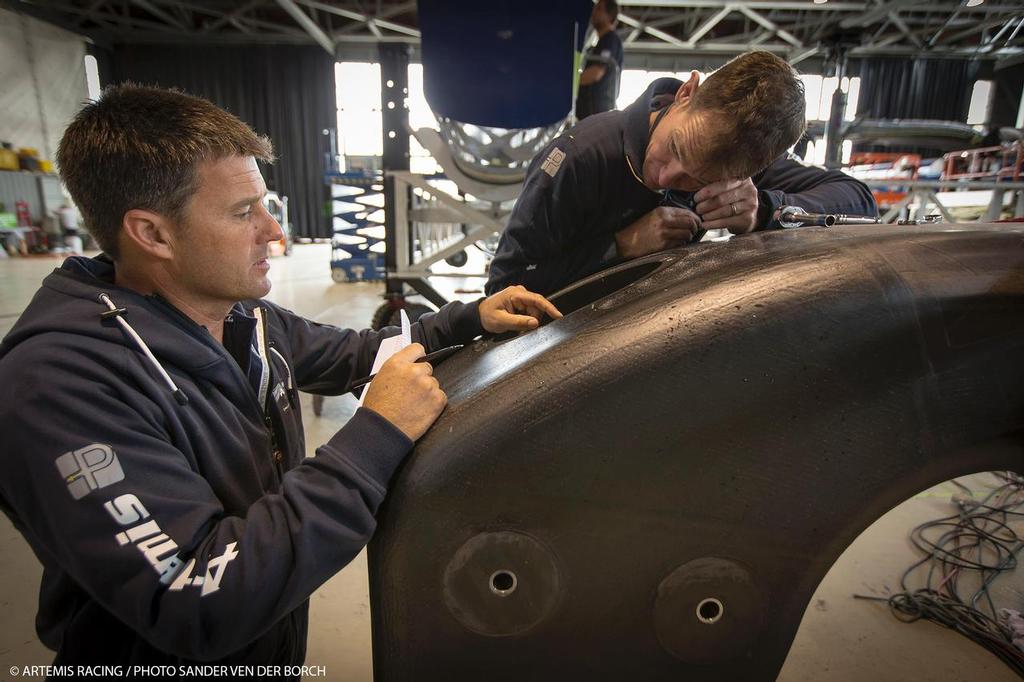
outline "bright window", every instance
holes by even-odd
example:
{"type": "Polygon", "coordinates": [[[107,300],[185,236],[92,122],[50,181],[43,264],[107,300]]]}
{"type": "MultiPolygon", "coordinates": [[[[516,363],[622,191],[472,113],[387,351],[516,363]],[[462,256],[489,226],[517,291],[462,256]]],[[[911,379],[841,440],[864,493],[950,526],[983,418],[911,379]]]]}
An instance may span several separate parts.
{"type": "MultiPolygon", "coordinates": [[[[409,96],[407,101],[409,109],[409,125],[413,131],[423,128],[439,129],[436,118],[425,98],[423,83],[423,68],[421,64],[410,64],[408,69],[409,96]]],[[[426,149],[421,146],[415,137],[410,136],[410,170],[415,173],[430,174],[441,171],[440,167],[426,149]]]]}
{"type": "MultiPolygon", "coordinates": [[[[690,77],[690,71],[680,72],[652,71],[633,69],[624,69],[620,77],[620,91],[616,103],[617,109],[622,110],[634,102],[649,86],[654,80],[664,77],[671,77],[686,82],[690,77]]],[[[706,75],[698,72],[702,83],[706,75]]]]}
{"type": "Polygon", "coordinates": [[[383,154],[381,104],[380,65],[376,63],[343,62],[336,64],[336,91],[338,114],[338,152],[343,156],[379,156],[383,154]]]}
{"type": "MultiPolygon", "coordinates": [[[[800,78],[804,84],[807,109],[806,118],[811,121],[827,121],[831,113],[832,96],[836,88],[837,81],[835,77],[824,78],[818,75],[801,75],[800,78]]],[[[843,88],[847,94],[847,102],[844,120],[851,121],[855,118],[859,99],[860,77],[844,78],[842,82],[843,88]]]]}
{"type": "Polygon", "coordinates": [[[992,81],[980,80],[974,83],[969,107],[969,111],[967,121],[968,125],[981,125],[986,123],[988,118],[989,110],[992,81]]]}
{"type": "MultiPolygon", "coordinates": [[[[383,154],[381,100],[380,67],[378,63],[342,62],[336,64],[336,82],[339,141],[338,153],[342,156],[379,156],[383,154]]],[[[425,127],[437,128],[437,122],[423,94],[423,70],[421,64],[410,64],[408,71],[409,94],[406,102],[409,109],[409,125],[414,130],[425,127]]],[[[410,138],[410,167],[413,172],[432,173],[440,169],[429,154],[415,139],[410,138]]]]}
{"type": "Polygon", "coordinates": [[[822,77],[813,75],[801,75],[800,77],[803,82],[805,91],[806,111],[806,116],[808,120],[819,120],[822,84],[822,77]]]}
{"type": "Polygon", "coordinates": [[[99,78],[97,61],[95,57],[87,54],[84,58],[87,84],[88,98],[93,101],[99,98],[101,90],[99,78]]]}
{"type": "MultiPolygon", "coordinates": [[[[825,160],[826,147],[823,138],[819,138],[809,142],[803,159],[805,163],[820,165],[824,165],[825,160]]],[[[842,142],[841,153],[841,162],[847,164],[851,158],[853,142],[848,140],[842,142]]]]}

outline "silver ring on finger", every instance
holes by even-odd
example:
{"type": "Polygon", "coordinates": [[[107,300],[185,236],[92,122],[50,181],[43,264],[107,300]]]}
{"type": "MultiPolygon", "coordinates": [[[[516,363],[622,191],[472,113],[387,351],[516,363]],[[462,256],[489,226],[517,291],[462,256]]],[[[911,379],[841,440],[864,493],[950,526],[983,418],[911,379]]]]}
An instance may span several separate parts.
{"type": "Polygon", "coordinates": [[[736,216],[738,213],[737,207],[735,202],[731,202],[730,205],[732,213],[732,216],[736,216]]]}

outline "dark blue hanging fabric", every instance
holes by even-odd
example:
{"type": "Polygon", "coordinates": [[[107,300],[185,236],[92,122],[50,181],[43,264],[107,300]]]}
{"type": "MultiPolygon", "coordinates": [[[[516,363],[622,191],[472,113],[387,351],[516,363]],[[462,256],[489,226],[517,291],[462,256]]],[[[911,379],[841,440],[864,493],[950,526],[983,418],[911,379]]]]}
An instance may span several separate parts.
{"type": "Polygon", "coordinates": [[[560,121],[573,107],[574,52],[581,49],[592,6],[591,0],[489,0],[418,0],[418,11],[426,99],[436,115],[464,123],[509,129],[547,126],[560,121]]]}

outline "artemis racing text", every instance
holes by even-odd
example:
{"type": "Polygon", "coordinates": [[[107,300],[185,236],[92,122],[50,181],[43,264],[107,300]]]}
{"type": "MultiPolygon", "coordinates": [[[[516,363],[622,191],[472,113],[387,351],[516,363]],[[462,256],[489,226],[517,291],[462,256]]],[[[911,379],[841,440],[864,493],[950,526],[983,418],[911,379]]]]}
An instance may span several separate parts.
{"type": "Polygon", "coordinates": [[[273,678],[300,676],[304,678],[326,677],[326,666],[236,665],[99,665],[95,666],[71,665],[57,666],[45,665],[43,666],[13,666],[10,671],[12,675],[24,677],[71,678],[81,677],[88,678],[181,678],[185,679],[222,678],[237,678],[248,679],[264,677],[273,678]]]}

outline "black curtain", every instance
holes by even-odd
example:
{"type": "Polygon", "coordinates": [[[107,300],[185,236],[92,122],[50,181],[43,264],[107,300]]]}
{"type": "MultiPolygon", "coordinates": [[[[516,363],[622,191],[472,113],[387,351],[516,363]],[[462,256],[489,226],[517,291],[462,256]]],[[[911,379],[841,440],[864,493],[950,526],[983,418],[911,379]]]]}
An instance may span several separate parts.
{"type": "MultiPolygon", "coordinates": [[[[914,58],[880,58],[862,60],[859,71],[861,79],[857,118],[878,119],[923,119],[966,122],[974,83],[978,78],[979,62],[966,60],[914,58]]],[[[946,150],[926,147],[899,146],[900,151],[920,154],[924,158],[941,156],[946,150]]],[[[857,143],[853,150],[867,152],[876,151],[885,152],[892,151],[891,147],[857,143]]]]}
{"type": "Polygon", "coordinates": [[[330,150],[324,130],[336,128],[336,112],[334,59],[321,48],[304,46],[202,46],[126,45],[114,48],[110,58],[110,75],[113,83],[126,81],[179,88],[191,94],[204,97],[241,118],[261,134],[268,135],[274,143],[276,162],[263,168],[268,188],[288,197],[293,237],[330,237],[332,232],[329,214],[329,191],[324,181],[325,159],[330,150]]]}
{"type": "Polygon", "coordinates": [[[1000,127],[1015,127],[1024,88],[1024,64],[1018,64],[995,71],[989,118],[989,122],[992,128],[996,130],[1000,127]]]}
{"type": "Polygon", "coordinates": [[[886,58],[862,60],[860,68],[861,82],[857,117],[891,119],[927,119],[966,122],[973,86],[977,78],[979,63],[971,60],[886,58]]]}

